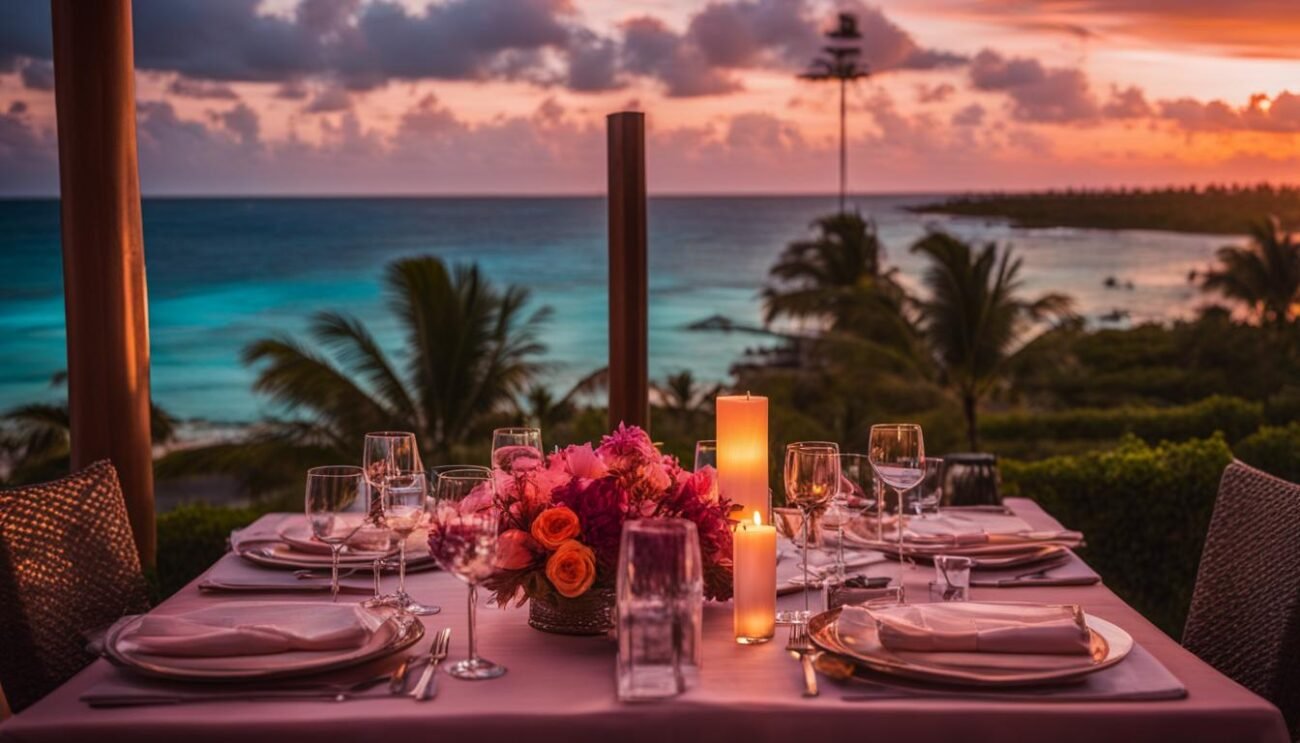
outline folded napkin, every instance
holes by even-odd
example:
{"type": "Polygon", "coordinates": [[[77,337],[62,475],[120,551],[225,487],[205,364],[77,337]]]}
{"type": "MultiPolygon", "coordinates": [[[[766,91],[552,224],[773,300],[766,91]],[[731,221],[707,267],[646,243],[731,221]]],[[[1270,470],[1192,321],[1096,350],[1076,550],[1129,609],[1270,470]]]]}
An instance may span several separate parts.
{"type": "Polygon", "coordinates": [[[307,612],[293,605],[250,603],[223,605],[175,615],[145,615],[125,640],[135,652],[157,655],[184,657],[216,657],[262,655],[299,650],[337,650],[361,647],[370,635],[354,606],[314,604],[307,612]]]}
{"type": "Polygon", "coordinates": [[[1028,654],[1089,654],[1090,638],[1081,608],[1074,605],[1047,605],[970,602],[942,603],[893,606],[869,610],[876,621],[881,644],[888,649],[898,651],[1011,653],[1028,654]]]}

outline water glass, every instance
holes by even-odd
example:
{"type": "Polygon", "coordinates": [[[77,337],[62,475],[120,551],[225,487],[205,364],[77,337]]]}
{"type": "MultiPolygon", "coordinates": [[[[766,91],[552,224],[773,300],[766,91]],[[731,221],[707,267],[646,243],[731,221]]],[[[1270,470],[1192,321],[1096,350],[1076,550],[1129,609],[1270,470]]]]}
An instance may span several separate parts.
{"type": "Polygon", "coordinates": [[[478,656],[476,635],[477,585],[495,573],[495,562],[500,514],[496,507],[496,492],[492,472],[480,468],[464,468],[441,472],[438,478],[429,529],[431,553],[440,566],[468,585],[468,643],[469,657],[450,666],[447,672],[454,677],[470,680],[481,680],[499,677],[506,672],[506,667],[478,656]]]}
{"type": "Polygon", "coordinates": [[[701,662],[702,640],[703,584],[699,539],[695,525],[684,519],[652,518],[627,522],[622,533],[617,580],[617,626],[618,640],[617,683],[619,699],[626,701],[657,699],[679,694],[695,682],[701,662]]]}
{"type": "Polygon", "coordinates": [[[925,454],[922,427],[916,424],[879,424],[871,426],[870,433],[868,459],[876,474],[884,484],[897,492],[897,522],[895,526],[900,567],[899,586],[904,585],[903,570],[908,561],[905,549],[905,515],[908,493],[921,484],[925,476],[925,454]]]}
{"type": "Polygon", "coordinates": [[[803,511],[802,527],[803,537],[802,544],[803,568],[801,574],[804,578],[804,609],[802,613],[788,614],[782,613],[779,618],[786,621],[806,621],[811,614],[811,587],[812,579],[808,567],[808,554],[810,546],[810,528],[813,513],[831,501],[839,493],[841,476],[838,444],[830,442],[797,442],[787,446],[784,473],[786,501],[803,511]]]}
{"type": "MultiPolygon", "coordinates": [[[[396,537],[387,526],[383,512],[383,495],[387,477],[392,473],[424,471],[415,434],[403,431],[378,431],[365,434],[363,445],[363,466],[370,489],[369,518],[370,523],[363,527],[368,543],[374,547],[376,552],[387,553],[391,550],[396,537]]],[[[372,566],[375,591],[375,596],[364,604],[369,607],[382,606],[396,606],[403,603],[397,594],[381,595],[380,573],[385,566],[384,557],[375,558],[372,566]]]]}
{"type": "Polygon", "coordinates": [[[540,428],[514,427],[495,429],[492,434],[492,451],[491,456],[492,466],[507,473],[534,469],[544,464],[545,460],[540,428]]]}
{"type": "Polygon", "coordinates": [[[365,512],[368,502],[366,483],[362,469],[354,466],[326,466],[308,469],[305,493],[305,513],[314,537],[330,547],[332,556],[331,587],[332,600],[336,602],[339,590],[339,556],[343,547],[365,521],[365,512]]]}
{"type": "Polygon", "coordinates": [[[398,586],[396,592],[396,605],[403,610],[419,615],[431,615],[439,612],[440,608],[436,606],[427,606],[414,601],[405,590],[406,550],[409,537],[425,520],[428,495],[426,476],[424,472],[395,472],[385,476],[382,500],[383,517],[388,528],[397,539],[399,555],[398,586]]]}
{"type": "Polygon", "coordinates": [[[695,450],[693,471],[697,472],[707,466],[717,468],[717,440],[701,440],[696,442],[695,450]]]}
{"type": "Polygon", "coordinates": [[[970,557],[951,555],[938,555],[934,559],[936,578],[930,585],[930,597],[933,602],[965,601],[969,599],[970,575],[974,562],[970,557]]]}
{"type": "Polygon", "coordinates": [[[937,514],[943,501],[944,485],[944,459],[937,457],[925,457],[924,474],[921,484],[916,488],[915,495],[911,500],[913,511],[917,516],[924,518],[930,515],[937,514]]]}

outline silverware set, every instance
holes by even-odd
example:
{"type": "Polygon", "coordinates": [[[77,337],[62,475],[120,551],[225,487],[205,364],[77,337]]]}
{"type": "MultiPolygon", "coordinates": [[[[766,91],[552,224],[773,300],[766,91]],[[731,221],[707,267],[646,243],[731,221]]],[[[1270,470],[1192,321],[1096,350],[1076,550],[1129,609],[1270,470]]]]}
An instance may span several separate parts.
{"type": "Polygon", "coordinates": [[[418,701],[425,701],[436,696],[436,672],[440,664],[448,656],[451,630],[450,628],[443,628],[436,637],[431,647],[428,663],[415,688],[411,693],[411,697],[418,701]]]}
{"type": "Polygon", "coordinates": [[[813,657],[816,650],[809,637],[807,624],[803,622],[791,624],[786,649],[795,659],[799,661],[802,669],[804,684],[803,697],[814,697],[819,695],[816,673],[813,663],[813,657]]]}

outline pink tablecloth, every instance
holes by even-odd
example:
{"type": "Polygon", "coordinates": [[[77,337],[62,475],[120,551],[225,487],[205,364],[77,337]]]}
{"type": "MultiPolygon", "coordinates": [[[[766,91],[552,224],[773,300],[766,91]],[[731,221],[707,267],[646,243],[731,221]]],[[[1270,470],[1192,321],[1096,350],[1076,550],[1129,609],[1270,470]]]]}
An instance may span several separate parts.
{"type": "MultiPolygon", "coordinates": [[[[914,743],[960,740],[1041,741],[1286,741],[1284,725],[1278,710],[1186,652],[1101,585],[1087,586],[973,590],[976,599],[1074,602],[1124,628],[1188,688],[1187,699],[1149,702],[1070,702],[892,698],[866,702],[845,702],[842,690],[827,682],[819,699],[802,699],[797,665],[784,653],[781,640],[755,648],[733,644],[728,606],[706,608],[706,650],[699,688],[665,703],[624,705],[614,699],[613,646],[605,639],[546,636],[527,627],[525,610],[480,610],[481,652],[511,669],[504,678],[488,682],[462,682],[444,676],[438,700],[424,704],[385,698],[338,703],[304,702],[219,703],[121,709],[89,709],[78,696],[118,672],[100,660],[45,699],[0,726],[0,741],[110,740],[245,743],[303,740],[514,740],[542,743],[743,740],[747,743],[870,739],[914,743]]],[[[452,658],[464,654],[465,588],[446,574],[425,572],[408,580],[411,593],[420,601],[441,603],[444,613],[424,620],[429,628],[453,627],[452,658]]],[[[166,602],[161,610],[180,611],[210,602],[247,600],[235,595],[202,595],[191,585],[166,602]]],[[[1037,529],[1060,526],[1030,501],[1016,500],[1010,504],[1037,529]]],[[[929,571],[915,570],[915,590],[922,590],[929,571]]],[[[800,597],[788,596],[781,601],[794,605],[800,597]]]]}

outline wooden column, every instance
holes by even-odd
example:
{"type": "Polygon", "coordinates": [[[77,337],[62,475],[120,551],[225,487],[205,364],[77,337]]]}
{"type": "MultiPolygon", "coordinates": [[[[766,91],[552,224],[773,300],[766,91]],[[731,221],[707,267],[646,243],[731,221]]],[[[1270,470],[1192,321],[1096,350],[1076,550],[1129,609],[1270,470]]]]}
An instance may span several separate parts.
{"type": "Polygon", "coordinates": [[[74,469],[107,457],[118,471],[140,558],[146,567],[155,564],[155,536],[150,411],[148,319],[137,156],[131,8],[130,0],[52,0],[53,37],[60,174],[62,243],[67,336],[67,359],[72,465],[74,469]]]}
{"type": "Polygon", "coordinates": [[[645,155],[645,120],[642,112],[619,112],[607,116],[608,150],[609,308],[609,421],[611,429],[621,423],[649,428],[648,379],[648,290],[645,155]]]}

